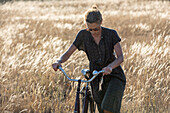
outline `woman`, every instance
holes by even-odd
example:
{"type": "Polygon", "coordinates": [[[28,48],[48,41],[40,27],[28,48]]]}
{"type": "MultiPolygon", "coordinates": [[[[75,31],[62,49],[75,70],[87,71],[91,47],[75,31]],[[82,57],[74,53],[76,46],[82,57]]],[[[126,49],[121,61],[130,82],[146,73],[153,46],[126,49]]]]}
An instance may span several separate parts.
{"type": "Polygon", "coordinates": [[[126,83],[126,79],[123,71],[120,65],[123,61],[123,55],[120,43],[119,43],[121,40],[115,30],[107,28],[101,26],[102,22],[102,16],[100,12],[95,5],[92,8],[88,10],[85,14],[85,20],[87,27],[87,28],[80,31],[77,35],[73,43],[67,51],[53,64],[52,65],[54,70],[57,71],[57,66],[64,62],[68,60],[68,59],[73,53],[76,49],[81,50],[83,50],[86,54],[90,63],[90,69],[91,71],[96,70],[102,70],[106,71],[102,74],[104,75],[99,76],[94,80],[93,80],[91,84],[92,86],[92,90],[94,99],[97,104],[99,113],[120,113],[121,103],[126,83]],[[117,57],[115,57],[114,52],[115,51],[117,57]]]}

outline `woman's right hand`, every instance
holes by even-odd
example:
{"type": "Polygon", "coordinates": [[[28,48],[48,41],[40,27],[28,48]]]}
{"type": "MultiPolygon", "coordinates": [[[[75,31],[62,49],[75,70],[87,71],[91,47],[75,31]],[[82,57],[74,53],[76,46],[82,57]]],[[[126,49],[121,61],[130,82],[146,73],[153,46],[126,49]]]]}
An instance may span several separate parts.
{"type": "Polygon", "coordinates": [[[58,61],[54,63],[53,62],[52,66],[55,72],[56,71],[58,70],[58,66],[62,67],[61,63],[58,61]]]}

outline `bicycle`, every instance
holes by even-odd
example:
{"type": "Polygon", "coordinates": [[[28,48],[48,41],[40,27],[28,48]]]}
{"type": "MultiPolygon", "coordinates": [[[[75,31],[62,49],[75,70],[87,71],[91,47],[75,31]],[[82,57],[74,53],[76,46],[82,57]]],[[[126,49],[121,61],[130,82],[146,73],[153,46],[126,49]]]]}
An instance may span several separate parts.
{"type": "Polygon", "coordinates": [[[89,83],[93,81],[99,74],[104,72],[104,70],[98,71],[94,70],[92,73],[93,75],[92,78],[89,78],[87,75],[87,74],[92,72],[89,71],[91,70],[85,69],[84,69],[81,71],[87,80],[76,79],[72,79],[68,77],[68,76],[62,68],[63,67],[58,66],[58,69],[60,69],[66,77],[67,79],[71,81],[78,82],[78,84],[76,94],[76,98],[75,102],[74,113],[80,113],[80,101],[79,94],[82,94],[83,97],[82,102],[82,113],[88,113],[88,107],[90,103],[90,113],[95,113],[96,104],[95,104],[91,94],[92,94],[90,89],[88,85],[89,85],[89,83]],[[82,82],[86,83],[86,87],[83,87],[80,91],[80,85],[82,82]]]}

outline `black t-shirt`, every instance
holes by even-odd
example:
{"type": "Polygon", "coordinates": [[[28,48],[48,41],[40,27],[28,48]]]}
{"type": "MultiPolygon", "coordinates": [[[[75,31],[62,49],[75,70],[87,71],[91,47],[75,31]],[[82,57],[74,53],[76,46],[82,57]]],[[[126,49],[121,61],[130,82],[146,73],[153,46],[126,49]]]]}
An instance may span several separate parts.
{"type": "MultiPolygon", "coordinates": [[[[102,32],[101,39],[98,45],[97,45],[92,36],[90,32],[85,29],[81,30],[77,35],[76,38],[73,43],[78,49],[79,50],[83,50],[86,54],[90,63],[90,69],[91,71],[96,70],[100,70],[104,67],[105,67],[116,59],[115,55],[114,54],[114,45],[119,42],[122,41],[115,30],[103,27],[102,28],[102,32]]],[[[113,69],[112,73],[110,74],[118,78],[124,81],[126,81],[126,79],[123,71],[121,67],[121,66],[116,67],[118,68],[113,69]]]]}

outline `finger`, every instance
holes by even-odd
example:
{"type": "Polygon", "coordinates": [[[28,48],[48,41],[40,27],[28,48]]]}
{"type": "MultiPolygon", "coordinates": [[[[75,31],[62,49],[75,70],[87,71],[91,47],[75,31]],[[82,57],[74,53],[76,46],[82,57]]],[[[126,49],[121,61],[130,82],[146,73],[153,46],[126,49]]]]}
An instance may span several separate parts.
{"type": "Polygon", "coordinates": [[[63,67],[61,66],[63,65],[59,64],[60,67],[63,67]]]}
{"type": "Polygon", "coordinates": [[[52,64],[53,69],[55,69],[55,64],[52,64]]]}
{"type": "Polygon", "coordinates": [[[58,70],[58,69],[56,65],[57,64],[52,64],[52,66],[55,72],[56,71],[58,70]]]}
{"type": "Polygon", "coordinates": [[[57,67],[52,68],[56,71],[58,70],[57,67]]]}
{"type": "Polygon", "coordinates": [[[103,75],[107,75],[109,73],[105,72],[104,71],[103,75]]]}

